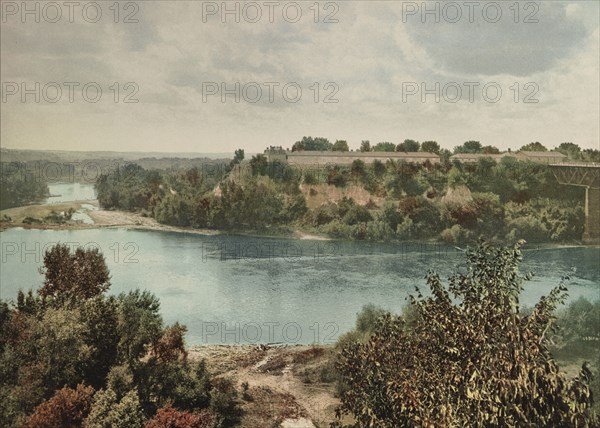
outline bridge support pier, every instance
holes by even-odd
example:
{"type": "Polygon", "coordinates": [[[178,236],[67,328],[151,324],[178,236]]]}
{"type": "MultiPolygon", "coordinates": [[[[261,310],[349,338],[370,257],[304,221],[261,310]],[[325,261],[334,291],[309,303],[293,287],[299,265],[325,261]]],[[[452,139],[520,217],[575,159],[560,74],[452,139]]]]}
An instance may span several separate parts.
{"type": "Polygon", "coordinates": [[[586,219],[585,222],[585,228],[583,238],[583,242],[586,244],[600,244],[600,188],[586,187],[585,212],[586,219]]]}

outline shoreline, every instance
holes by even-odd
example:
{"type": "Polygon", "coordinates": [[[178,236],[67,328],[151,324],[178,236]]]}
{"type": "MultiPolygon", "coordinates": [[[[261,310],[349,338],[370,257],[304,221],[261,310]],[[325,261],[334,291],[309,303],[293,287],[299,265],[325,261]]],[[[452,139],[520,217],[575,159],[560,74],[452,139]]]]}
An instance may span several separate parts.
{"type": "Polygon", "coordinates": [[[157,222],[154,218],[145,217],[138,213],[116,210],[108,210],[100,209],[97,200],[85,200],[68,202],[45,204],[34,204],[0,210],[0,219],[5,216],[13,218],[12,222],[0,220],[0,232],[6,230],[15,228],[45,230],[76,230],[99,229],[117,229],[151,231],[156,231],[208,236],[228,235],[263,238],[277,238],[305,240],[331,241],[329,237],[299,230],[294,230],[287,233],[260,233],[256,231],[246,231],[240,230],[228,231],[209,229],[199,229],[165,225],[157,222]],[[65,211],[70,208],[78,211],[85,203],[94,206],[95,210],[87,210],[86,214],[95,222],[91,224],[69,222],[61,224],[36,223],[28,224],[21,221],[26,217],[33,217],[37,218],[52,211],[65,211]]]}
{"type": "MultiPolygon", "coordinates": [[[[44,204],[35,204],[5,209],[0,211],[0,232],[10,229],[65,230],[110,229],[117,229],[166,232],[192,235],[213,236],[223,235],[262,238],[325,241],[333,241],[334,239],[314,232],[296,229],[278,233],[262,233],[255,231],[234,230],[229,231],[210,229],[198,229],[166,225],[159,223],[152,217],[145,217],[138,213],[116,210],[104,210],[99,208],[98,200],[82,200],[78,201],[44,204]],[[39,216],[54,211],[66,210],[70,208],[77,210],[81,209],[84,204],[92,205],[96,208],[85,212],[94,222],[93,224],[79,223],[47,224],[42,223],[34,224],[22,223],[22,220],[30,214],[39,216]],[[14,219],[10,222],[1,220],[5,215],[14,219]]],[[[543,242],[541,243],[528,243],[524,250],[528,251],[543,249],[576,248],[600,247],[600,243],[563,243],[543,242]]],[[[428,242],[452,246],[456,245],[430,239],[424,239],[416,242],[428,242]]],[[[409,242],[383,241],[376,244],[393,244],[409,242]]],[[[350,240],[349,242],[363,242],[376,243],[368,241],[356,241],[350,240]]]]}

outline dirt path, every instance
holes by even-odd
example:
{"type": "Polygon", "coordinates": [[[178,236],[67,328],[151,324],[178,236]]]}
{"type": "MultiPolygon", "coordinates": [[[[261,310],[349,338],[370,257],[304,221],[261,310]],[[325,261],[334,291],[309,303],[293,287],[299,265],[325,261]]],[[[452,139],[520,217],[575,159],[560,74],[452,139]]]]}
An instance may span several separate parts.
{"type": "MultiPolygon", "coordinates": [[[[323,386],[308,384],[304,383],[298,376],[295,376],[293,371],[294,363],[286,364],[282,370],[280,375],[262,372],[261,368],[268,364],[269,361],[278,355],[279,350],[273,350],[266,355],[262,360],[252,367],[245,368],[239,371],[236,376],[240,385],[245,381],[251,386],[257,387],[262,386],[266,386],[279,393],[292,395],[297,403],[301,406],[310,420],[315,422],[320,426],[330,420],[333,415],[335,407],[339,404],[339,400],[333,397],[331,385],[327,386],[323,386]]],[[[314,427],[315,425],[311,423],[305,427],[314,427]]]]}
{"type": "Polygon", "coordinates": [[[340,401],[334,397],[334,384],[307,380],[306,370],[314,374],[327,361],[329,348],[320,348],[319,352],[315,352],[315,347],[307,346],[273,347],[264,348],[237,346],[207,346],[193,349],[190,353],[191,358],[204,358],[207,362],[207,367],[212,368],[217,376],[230,377],[237,386],[239,391],[244,391],[246,386],[246,400],[243,405],[244,413],[240,427],[267,426],[280,426],[284,428],[303,428],[328,427],[330,422],[334,420],[336,407],[340,401]]]}

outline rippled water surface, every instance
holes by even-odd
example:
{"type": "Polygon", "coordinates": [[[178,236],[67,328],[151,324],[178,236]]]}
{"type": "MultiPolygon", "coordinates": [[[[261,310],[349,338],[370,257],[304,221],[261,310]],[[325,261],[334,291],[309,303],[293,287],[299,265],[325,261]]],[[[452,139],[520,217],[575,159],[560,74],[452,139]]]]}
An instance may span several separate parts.
{"type": "MultiPolygon", "coordinates": [[[[463,253],[452,247],[428,244],[379,245],[263,238],[210,236],[117,229],[63,230],[58,231],[10,229],[0,233],[2,252],[0,296],[4,299],[14,299],[19,289],[38,288],[43,278],[38,272],[44,249],[56,242],[99,247],[105,256],[112,275],[111,293],[116,294],[137,288],[148,289],[160,297],[162,312],[166,322],[180,321],[188,326],[188,344],[278,342],[297,343],[330,342],[353,327],[356,314],[364,304],[372,303],[397,312],[406,304],[405,297],[419,286],[424,289],[424,275],[433,267],[445,278],[463,266],[463,253]]],[[[537,274],[526,286],[521,302],[530,305],[556,285],[565,274],[571,277],[569,285],[570,299],[584,296],[590,299],[600,299],[600,248],[579,247],[575,248],[532,248],[526,251],[523,269],[537,274]]]]}

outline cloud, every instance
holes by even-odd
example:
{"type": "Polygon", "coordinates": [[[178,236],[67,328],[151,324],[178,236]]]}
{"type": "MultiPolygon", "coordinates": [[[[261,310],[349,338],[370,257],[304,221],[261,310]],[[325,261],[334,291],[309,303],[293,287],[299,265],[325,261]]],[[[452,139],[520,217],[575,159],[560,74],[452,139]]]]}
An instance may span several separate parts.
{"type": "Polygon", "coordinates": [[[435,15],[425,15],[421,7],[416,15],[405,16],[407,31],[411,42],[422,47],[434,62],[434,66],[452,73],[461,73],[471,75],[486,75],[509,74],[516,76],[523,76],[551,69],[562,59],[570,55],[574,49],[581,47],[588,33],[580,20],[582,11],[562,2],[522,2],[518,3],[478,2],[478,6],[473,8],[472,20],[469,15],[469,9],[460,2],[451,2],[461,7],[446,9],[443,2],[429,2],[439,6],[439,23],[435,22],[435,15]],[[455,10],[460,10],[462,15],[460,20],[453,22],[458,16],[455,10]]]}
{"type": "MultiPolygon", "coordinates": [[[[504,148],[538,139],[552,145],[568,140],[590,148],[598,145],[598,50],[598,2],[539,2],[538,23],[515,23],[508,3],[503,3],[503,19],[493,24],[475,14],[475,22],[423,22],[418,14],[403,21],[402,8],[414,2],[337,2],[336,23],[322,23],[329,10],[320,2],[319,23],[314,22],[313,2],[302,3],[304,13],[299,23],[287,22],[278,11],[272,24],[265,19],[258,23],[222,23],[219,15],[203,23],[201,2],[139,2],[138,24],[113,23],[110,13],[100,23],[24,23],[14,20],[2,24],[0,64],[3,82],[96,81],[105,88],[105,96],[100,103],[20,103],[17,96],[2,105],[2,142],[5,147],[105,150],[158,150],[220,152],[243,146],[248,152],[261,151],[268,144],[290,145],[304,135],[323,135],[332,139],[342,138],[357,146],[362,139],[400,141],[406,138],[435,139],[448,148],[471,138],[504,148]],[[424,104],[419,94],[403,102],[403,83],[410,82],[425,83],[428,88],[452,82],[499,83],[504,93],[498,103],[487,103],[479,94],[471,104],[464,93],[459,103],[437,102],[430,95],[424,104]],[[204,82],[225,83],[230,89],[235,84],[279,82],[273,103],[268,99],[266,89],[258,103],[234,102],[231,96],[222,104],[219,93],[203,102],[202,91],[204,82]],[[139,104],[114,103],[109,85],[119,82],[122,101],[124,83],[135,82],[139,87],[139,104]],[[295,81],[303,89],[301,101],[292,104],[282,97],[281,87],[295,81]],[[524,85],[530,82],[539,84],[538,105],[522,103],[524,85]],[[336,83],[338,103],[324,103],[327,82],[336,83]],[[514,103],[514,84],[519,88],[519,102],[514,103]]],[[[520,20],[527,14],[521,1],[520,20]]]]}

